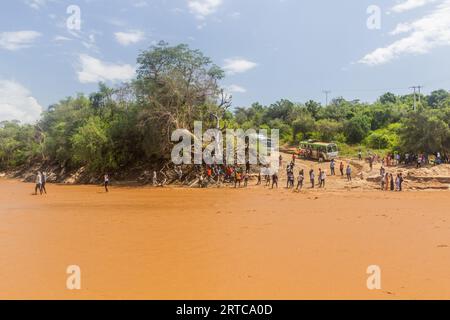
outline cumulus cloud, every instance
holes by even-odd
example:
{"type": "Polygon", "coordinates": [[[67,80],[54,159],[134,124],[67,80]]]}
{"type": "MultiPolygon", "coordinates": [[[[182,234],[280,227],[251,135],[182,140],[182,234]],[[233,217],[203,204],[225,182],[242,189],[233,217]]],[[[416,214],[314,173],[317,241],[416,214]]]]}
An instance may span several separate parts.
{"type": "Polygon", "coordinates": [[[9,120],[7,121],[18,120],[24,123],[32,123],[38,120],[43,109],[27,89],[20,84],[14,81],[4,80],[0,80],[0,121],[9,120]]]}
{"type": "Polygon", "coordinates": [[[188,5],[190,12],[194,14],[197,18],[202,19],[212,14],[217,11],[218,8],[222,5],[223,1],[221,0],[187,0],[188,5]]]}
{"type": "Polygon", "coordinates": [[[77,71],[78,79],[81,83],[93,83],[111,81],[113,82],[118,81],[125,81],[129,80],[133,78],[135,74],[135,67],[127,64],[116,64],[105,62],[85,54],[79,56],[80,65],[80,69],[77,71]]]}
{"type": "Polygon", "coordinates": [[[125,46],[132,45],[130,44],[135,44],[145,39],[145,36],[144,32],[137,30],[131,30],[133,31],[123,32],[117,32],[114,34],[117,42],[122,45],[125,46]]]}
{"type": "Polygon", "coordinates": [[[243,73],[248,71],[256,67],[257,65],[256,63],[245,59],[239,58],[234,58],[232,59],[225,59],[223,68],[227,73],[231,75],[239,73],[243,73]]]}
{"type": "Polygon", "coordinates": [[[412,54],[425,54],[436,48],[450,45],[450,0],[446,0],[440,2],[430,13],[410,23],[399,23],[390,35],[399,35],[403,37],[393,42],[388,46],[379,48],[364,56],[359,62],[360,63],[372,66],[384,64],[405,55],[412,54]]]}
{"type": "Polygon", "coordinates": [[[18,31],[14,32],[0,32],[0,47],[7,50],[14,51],[30,47],[35,41],[35,40],[41,36],[41,33],[34,31],[18,31]]]}

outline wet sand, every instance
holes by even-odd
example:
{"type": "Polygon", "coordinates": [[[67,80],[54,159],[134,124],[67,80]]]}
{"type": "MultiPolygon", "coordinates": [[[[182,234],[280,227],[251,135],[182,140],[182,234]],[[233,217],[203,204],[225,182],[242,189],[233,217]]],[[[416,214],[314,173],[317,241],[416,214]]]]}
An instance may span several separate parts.
{"type": "Polygon", "coordinates": [[[274,191],[260,187],[247,190],[221,189],[191,189],[113,188],[108,195],[98,186],[48,186],[49,196],[32,196],[33,185],[0,179],[0,299],[343,299],[450,299],[450,195],[448,191],[389,193],[377,191],[308,191],[298,194],[282,189],[274,191]],[[70,265],[80,265],[82,273],[82,291],[66,290],[66,268],[70,265]],[[370,265],[380,265],[382,273],[382,290],[368,291],[366,269],[370,265]]]}

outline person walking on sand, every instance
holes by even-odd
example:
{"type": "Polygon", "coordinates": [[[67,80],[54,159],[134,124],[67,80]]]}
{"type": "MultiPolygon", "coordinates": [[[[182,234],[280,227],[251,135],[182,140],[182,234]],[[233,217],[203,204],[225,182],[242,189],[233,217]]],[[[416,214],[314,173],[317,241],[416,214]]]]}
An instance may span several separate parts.
{"type": "Polygon", "coordinates": [[[258,186],[262,184],[262,180],[261,171],[259,171],[257,183],[257,187],[258,186]]]}
{"type": "Polygon", "coordinates": [[[34,195],[38,195],[38,189],[40,193],[41,196],[42,194],[42,176],[40,171],[38,171],[36,176],[35,179],[35,191],[34,195]]]}
{"type": "Polygon", "coordinates": [[[299,173],[297,186],[296,191],[301,191],[303,187],[304,177],[304,170],[301,170],[299,173]]]}
{"type": "Polygon", "coordinates": [[[343,162],[341,160],[340,167],[340,171],[342,178],[344,175],[344,171],[345,167],[343,162]]]}
{"type": "Polygon", "coordinates": [[[382,174],[381,177],[381,191],[384,191],[385,189],[385,174],[382,174]]]}
{"type": "Polygon", "coordinates": [[[330,166],[331,176],[335,176],[335,161],[333,158],[330,163],[330,166]]]}
{"type": "Polygon", "coordinates": [[[395,182],[392,172],[390,175],[390,191],[395,191],[395,182]]]}
{"type": "Polygon", "coordinates": [[[315,187],[315,174],[313,169],[311,169],[309,173],[311,185],[311,188],[314,189],[315,187]]]}
{"type": "Polygon", "coordinates": [[[109,191],[109,187],[110,179],[108,174],[105,174],[104,177],[104,187],[106,192],[108,193],[109,191]]]}
{"type": "Polygon", "coordinates": [[[42,173],[42,178],[41,191],[46,194],[47,194],[46,188],[47,176],[45,172],[42,173]]]}
{"type": "Polygon", "coordinates": [[[352,180],[352,170],[350,164],[347,166],[346,173],[348,182],[351,182],[352,180]]]}

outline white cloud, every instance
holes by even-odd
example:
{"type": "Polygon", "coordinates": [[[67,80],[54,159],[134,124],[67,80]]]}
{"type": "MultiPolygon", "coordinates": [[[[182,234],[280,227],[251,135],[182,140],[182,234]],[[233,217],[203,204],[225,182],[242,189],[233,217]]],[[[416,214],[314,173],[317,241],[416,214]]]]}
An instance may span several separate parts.
{"type": "Polygon", "coordinates": [[[139,8],[147,7],[148,5],[147,1],[143,0],[139,0],[133,3],[133,5],[134,7],[139,8]]]}
{"type": "Polygon", "coordinates": [[[248,71],[256,67],[257,65],[256,63],[245,59],[239,58],[234,58],[232,59],[225,59],[225,63],[223,67],[223,68],[227,73],[231,75],[239,73],[243,73],[248,71]]]}
{"type": "Polygon", "coordinates": [[[27,89],[20,84],[14,81],[4,80],[0,80],[0,121],[10,120],[19,120],[24,123],[32,123],[38,120],[43,109],[27,89]]]}
{"type": "Polygon", "coordinates": [[[125,81],[129,80],[133,78],[135,74],[135,69],[133,66],[126,64],[116,64],[104,62],[100,60],[85,54],[79,55],[80,65],[80,69],[77,71],[78,79],[81,83],[95,83],[105,81],[125,81]]]}
{"type": "Polygon", "coordinates": [[[130,44],[135,44],[145,39],[145,36],[144,32],[137,30],[131,30],[133,31],[123,32],[117,32],[114,34],[117,42],[122,45],[125,46],[132,45],[130,44]]]}
{"type": "Polygon", "coordinates": [[[0,47],[7,50],[14,51],[21,49],[30,47],[34,42],[37,38],[41,36],[41,33],[34,31],[19,31],[15,32],[0,32],[0,47]]]}
{"type": "Polygon", "coordinates": [[[394,12],[399,13],[415,9],[436,1],[437,0],[406,0],[394,6],[391,10],[394,12]]]}
{"type": "Polygon", "coordinates": [[[189,9],[191,13],[193,13],[197,18],[202,19],[212,14],[217,11],[218,8],[222,5],[223,1],[221,0],[187,0],[189,9]]]}
{"type": "Polygon", "coordinates": [[[247,91],[246,89],[238,85],[233,84],[226,87],[225,90],[230,93],[246,93],[247,91]]]}
{"type": "Polygon", "coordinates": [[[400,39],[395,41],[388,46],[379,48],[363,57],[358,63],[374,66],[386,63],[405,55],[412,54],[424,54],[428,53],[435,48],[450,45],[450,0],[445,0],[436,6],[432,12],[410,23],[400,23],[391,33],[391,35],[405,35],[400,39]]]}
{"type": "Polygon", "coordinates": [[[25,0],[25,3],[32,8],[37,10],[44,6],[49,2],[54,1],[52,0],[25,0]]]}

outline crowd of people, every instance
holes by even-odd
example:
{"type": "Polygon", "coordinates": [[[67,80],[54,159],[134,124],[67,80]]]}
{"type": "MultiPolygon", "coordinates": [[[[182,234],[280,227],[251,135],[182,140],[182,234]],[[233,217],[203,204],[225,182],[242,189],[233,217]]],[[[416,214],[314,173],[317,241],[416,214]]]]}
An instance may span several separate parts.
{"type": "MultiPolygon", "coordinates": [[[[260,168],[257,169],[259,173],[251,175],[251,165],[247,162],[245,166],[233,165],[216,165],[202,167],[199,171],[196,184],[201,188],[205,188],[213,184],[219,187],[225,185],[229,185],[235,188],[248,187],[251,178],[256,177],[257,181],[256,185],[268,187],[276,190],[279,186],[279,176],[278,172],[268,175],[262,176],[260,168]]],[[[437,153],[431,157],[425,154],[413,155],[415,154],[389,154],[381,159],[378,155],[369,153],[365,159],[369,164],[371,172],[375,163],[381,163],[380,174],[381,190],[386,191],[403,191],[403,186],[404,178],[402,173],[397,173],[387,172],[386,168],[402,164],[407,165],[411,165],[415,164],[417,168],[426,165],[432,164],[437,165],[449,162],[447,154],[437,153]]],[[[317,171],[311,168],[306,178],[305,169],[299,169],[296,172],[296,162],[297,156],[293,154],[292,159],[286,167],[286,188],[298,192],[304,188],[305,179],[308,177],[311,189],[319,188],[320,189],[325,188],[327,179],[327,171],[320,167],[317,171]]],[[[330,161],[330,176],[336,176],[338,171],[341,177],[350,182],[352,181],[353,171],[350,162],[346,164],[342,161],[333,160],[330,161]]],[[[35,176],[35,195],[39,195],[47,194],[46,186],[47,178],[46,172],[38,172],[35,176]]],[[[162,179],[158,179],[158,173],[154,170],[151,182],[154,187],[162,187],[166,184],[168,180],[166,176],[162,179]]],[[[185,175],[181,166],[176,166],[174,170],[176,178],[180,183],[184,183],[185,175]]],[[[103,184],[105,192],[109,193],[110,177],[106,173],[103,178],[103,184]]],[[[358,153],[358,159],[363,161],[363,156],[361,149],[358,153]]],[[[283,167],[283,158],[280,154],[279,162],[280,168],[283,167]]]]}
{"type": "MultiPolygon", "coordinates": [[[[412,166],[416,166],[416,169],[426,165],[439,165],[449,163],[449,159],[448,154],[439,152],[430,155],[425,153],[416,154],[410,153],[406,153],[402,154],[398,153],[388,153],[385,157],[381,158],[377,154],[373,154],[369,151],[366,159],[369,163],[372,170],[373,168],[373,163],[381,162],[384,167],[389,167],[401,165],[412,166]]],[[[359,160],[364,160],[361,149],[358,153],[359,160]]]]}

